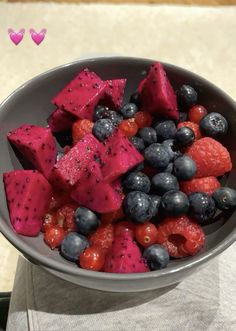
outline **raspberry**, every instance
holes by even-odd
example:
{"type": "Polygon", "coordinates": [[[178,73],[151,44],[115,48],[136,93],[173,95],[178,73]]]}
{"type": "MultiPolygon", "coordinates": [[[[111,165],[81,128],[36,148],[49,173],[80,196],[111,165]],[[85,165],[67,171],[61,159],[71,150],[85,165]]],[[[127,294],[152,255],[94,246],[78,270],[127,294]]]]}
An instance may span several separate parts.
{"type": "Polygon", "coordinates": [[[112,243],[114,239],[114,228],[112,224],[107,224],[109,225],[103,225],[98,228],[95,233],[94,233],[89,237],[89,241],[90,245],[95,245],[105,250],[106,252],[112,245],[112,243]]]}
{"type": "Polygon", "coordinates": [[[177,127],[178,129],[182,127],[187,127],[193,130],[195,135],[195,140],[197,140],[201,138],[202,136],[200,130],[199,125],[193,122],[187,121],[185,122],[183,122],[179,123],[177,127]]]}
{"type": "Polygon", "coordinates": [[[189,256],[194,255],[202,248],[205,242],[205,235],[201,227],[197,224],[193,222],[186,216],[175,218],[168,218],[163,221],[157,228],[158,232],[157,239],[156,243],[163,245],[167,249],[170,256],[176,258],[180,258],[189,256]]]}
{"type": "Polygon", "coordinates": [[[224,175],[227,172],[231,171],[232,167],[232,164],[229,152],[222,144],[210,137],[206,137],[196,141],[188,148],[187,153],[197,164],[197,171],[195,175],[198,179],[200,177],[204,177],[215,176],[216,177],[224,175]]]}
{"type": "Polygon", "coordinates": [[[182,191],[188,195],[195,192],[203,192],[208,194],[211,195],[221,186],[220,182],[218,181],[216,177],[210,176],[211,177],[196,178],[186,181],[181,182],[180,185],[181,191],[182,191]]]}

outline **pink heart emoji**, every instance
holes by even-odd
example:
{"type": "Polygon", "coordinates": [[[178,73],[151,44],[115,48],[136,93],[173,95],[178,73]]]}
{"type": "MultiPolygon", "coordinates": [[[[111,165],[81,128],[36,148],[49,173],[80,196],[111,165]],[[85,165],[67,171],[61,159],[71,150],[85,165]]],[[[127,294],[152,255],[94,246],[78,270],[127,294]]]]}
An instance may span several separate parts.
{"type": "Polygon", "coordinates": [[[18,45],[22,40],[25,32],[25,28],[24,30],[23,28],[18,31],[19,32],[13,32],[15,31],[11,28],[9,28],[8,31],[9,36],[12,42],[16,45],[18,45]]]}
{"type": "Polygon", "coordinates": [[[41,30],[38,34],[32,27],[29,31],[31,35],[32,40],[36,43],[35,44],[39,45],[44,39],[47,31],[45,28],[41,29],[41,30]]]}

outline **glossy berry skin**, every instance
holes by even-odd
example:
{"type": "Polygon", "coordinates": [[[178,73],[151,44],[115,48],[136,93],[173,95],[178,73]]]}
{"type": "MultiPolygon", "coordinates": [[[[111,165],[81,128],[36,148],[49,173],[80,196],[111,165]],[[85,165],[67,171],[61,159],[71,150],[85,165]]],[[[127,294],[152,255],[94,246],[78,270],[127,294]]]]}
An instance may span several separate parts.
{"type": "Polygon", "coordinates": [[[161,203],[161,207],[164,212],[167,216],[171,216],[176,217],[181,215],[186,214],[189,208],[189,203],[187,195],[180,191],[175,190],[177,191],[170,191],[166,193],[162,196],[161,203]]]}
{"type": "Polygon", "coordinates": [[[179,184],[177,178],[173,175],[169,173],[161,172],[160,172],[153,177],[151,181],[153,191],[160,196],[164,195],[166,192],[174,190],[179,190],[179,184]]]}
{"type": "Polygon", "coordinates": [[[170,259],[169,256],[167,249],[165,247],[158,244],[154,244],[145,249],[143,253],[143,257],[145,260],[151,271],[152,270],[157,270],[165,268],[168,264],[170,259]]]}
{"type": "Polygon", "coordinates": [[[98,140],[103,141],[110,136],[114,132],[115,128],[115,127],[110,119],[99,119],[101,120],[97,120],[94,124],[92,132],[97,139],[98,137],[98,140]]]}
{"type": "Polygon", "coordinates": [[[175,137],[176,131],[176,126],[174,122],[170,120],[166,121],[164,121],[158,124],[155,128],[158,142],[162,142],[168,139],[172,139],[175,137]]]}
{"type": "Polygon", "coordinates": [[[83,207],[79,207],[75,212],[75,222],[77,229],[78,233],[85,235],[88,235],[96,231],[100,224],[100,222],[96,214],[87,208],[83,207]]]}
{"type": "Polygon", "coordinates": [[[103,267],[105,262],[105,254],[103,250],[97,246],[91,246],[87,248],[81,253],[79,260],[79,264],[81,268],[89,270],[98,271],[102,270],[103,267]]]}
{"type": "Polygon", "coordinates": [[[75,232],[70,232],[63,240],[61,244],[61,247],[60,252],[63,257],[68,260],[73,262],[77,262],[79,259],[80,254],[89,246],[89,243],[86,237],[82,235],[75,232]]]}
{"type": "Polygon", "coordinates": [[[227,210],[232,209],[236,207],[236,192],[234,189],[227,187],[220,187],[222,188],[218,188],[213,195],[213,198],[216,204],[216,207],[221,210],[227,210]]]}
{"type": "Polygon", "coordinates": [[[125,119],[132,118],[133,118],[138,111],[138,108],[136,104],[132,103],[128,103],[124,105],[120,110],[120,112],[125,119]]]}
{"type": "Polygon", "coordinates": [[[135,147],[138,151],[142,153],[144,151],[145,147],[143,139],[139,137],[133,136],[134,137],[130,137],[129,139],[131,142],[135,147]]]}
{"type": "Polygon", "coordinates": [[[107,118],[109,110],[108,107],[103,106],[101,105],[97,105],[94,111],[93,119],[95,123],[97,120],[107,118]]]}
{"type": "Polygon", "coordinates": [[[135,121],[139,129],[146,127],[150,127],[152,123],[153,119],[153,117],[148,113],[144,111],[138,111],[135,115],[135,121]]]}
{"type": "Polygon", "coordinates": [[[75,122],[72,127],[72,133],[73,143],[75,144],[82,139],[88,134],[92,132],[92,130],[94,123],[90,121],[87,119],[83,119],[75,122]]]}
{"type": "Polygon", "coordinates": [[[107,113],[107,114],[106,118],[110,119],[112,121],[113,125],[118,126],[123,120],[123,118],[118,112],[111,110],[110,109],[107,113]]]}
{"type": "Polygon", "coordinates": [[[150,196],[143,192],[138,191],[135,191],[128,193],[125,198],[123,203],[125,215],[130,219],[138,223],[143,223],[151,219],[153,215],[153,205],[150,196]]]}
{"type": "Polygon", "coordinates": [[[157,135],[155,129],[154,129],[151,127],[145,127],[141,129],[140,129],[138,133],[139,137],[142,138],[143,142],[144,142],[145,146],[148,146],[152,144],[157,142],[157,135]]]}
{"type": "Polygon", "coordinates": [[[174,175],[179,179],[177,180],[189,180],[195,176],[197,169],[195,161],[190,157],[186,155],[184,155],[179,157],[174,161],[173,171],[174,175]]]}
{"type": "Polygon", "coordinates": [[[193,130],[193,131],[195,135],[195,140],[197,140],[203,137],[202,136],[202,135],[198,124],[193,122],[187,121],[183,122],[182,122],[178,124],[177,129],[181,128],[182,127],[187,127],[193,130]]]}
{"type": "Polygon", "coordinates": [[[162,145],[157,143],[154,143],[147,147],[144,152],[144,156],[145,160],[149,163],[149,165],[160,170],[165,168],[167,167],[169,163],[171,158],[169,154],[167,149],[162,145]]]}
{"type": "Polygon", "coordinates": [[[122,121],[119,125],[119,129],[123,132],[124,135],[128,137],[132,137],[136,135],[138,131],[138,127],[134,119],[132,117],[131,119],[127,119],[122,121]]]}
{"type": "Polygon", "coordinates": [[[170,156],[170,161],[172,161],[178,157],[182,155],[180,151],[178,150],[176,144],[175,146],[175,142],[174,139],[168,139],[164,141],[163,141],[162,145],[165,147],[168,152],[170,156]]]}
{"type": "Polygon", "coordinates": [[[197,103],[198,95],[194,88],[189,85],[182,85],[178,91],[177,92],[177,99],[179,106],[185,110],[189,110],[189,108],[197,103]]]}
{"type": "Polygon", "coordinates": [[[94,246],[95,245],[99,247],[105,251],[106,252],[112,245],[112,243],[114,239],[114,228],[113,224],[109,224],[105,225],[101,225],[93,234],[89,236],[89,242],[91,246],[94,246]]]}
{"type": "Polygon", "coordinates": [[[147,247],[155,243],[157,239],[157,230],[155,225],[149,222],[146,222],[148,223],[136,225],[135,228],[135,233],[134,231],[135,238],[138,243],[144,247],[147,247]]]}
{"type": "Polygon", "coordinates": [[[157,195],[153,194],[151,196],[150,194],[151,201],[152,199],[153,209],[153,213],[152,217],[158,216],[157,215],[159,211],[159,207],[161,202],[161,197],[157,195]]]}
{"type": "Polygon", "coordinates": [[[214,216],[216,210],[215,203],[212,197],[208,195],[205,193],[196,192],[189,195],[189,215],[194,219],[200,224],[203,225],[214,216]]]}
{"type": "Polygon", "coordinates": [[[127,192],[136,191],[140,191],[145,193],[149,193],[151,185],[150,181],[147,175],[141,172],[130,172],[124,179],[122,183],[122,185],[125,191],[127,192]]]}
{"type": "Polygon", "coordinates": [[[228,123],[224,116],[218,113],[214,112],[210,113],[201,119],[199,126],[200,126],[200,129],[203,135],[215,138],[216,137],[222,136],[226,134],[228,130],[228,123]]]}
{"type": "Polygon", "coordinates": [[[129,221],[123,221],[116,223],[114,227],[114,237],[120,236],[121,235],[125,232],[129,232],[130,233],[132,237],[134,237],[135,225],[133,222],[129,221]]]}
{"type": "Polygon", "coordinates": [[[56,226],[57,221],[56,214],[54,213],[46,213],[48,214],[44,214],[46,215],[44,216],[41,230],[43,233],[47,231],[47,229],[48,229],[54,226],[55,224],[56,226]]]}
{"type": "Polygon", "coordinates": [[[140,95],[138,91],[134,92],[130,97],[129,103],[130,101],[130,103],[134,103],[137,107],[140,107],[141,103],[141,100],[140,95]]]}
{"type": "Polygon", "coordinates": [[[185,147],[190,145],[194,142],[195,138],[195,135],[193,130],[188,127],[182,127],[177,130],[175,137],[176,144],[180,147],[185,147]]]}
{"type": "Polygon", "coordinates": [[[188,113],[188,119],[192,122],[199,124],[202,118],[206,115],[207,115],[207,111],[205,107],[201,105],[193,105],[195,106],[191,107],[188,113]]]}
{"type": "Polygon", "coordinates": [[[47,245],[52,249],[54,249],[60,246],[64,238],[66,233],[64,229],[58,225],[54,225],[46,229],[45,233],[44,234],[44,240],[47,245]]]}
{"type": "Polygon", "coordinates": [[[128,173],[133,172],[139,172],[139,171],[143,172],[144,168],[144,162],[141,162],[141,163],[131,169],[128,173]]]}
{"type": "Polygon", "coordinates": [[[187,121],[188,115],[186,112],[181,112],[180,110],[179,114],[179,118],[178,122],[180,123],[186,121],[187,121]]]}
{"type": "Polygon", "coordinates": [[[173,172],[173,163],[169,163],[167,167],[161,171],[163,172],[172,174],[173,172]]]}

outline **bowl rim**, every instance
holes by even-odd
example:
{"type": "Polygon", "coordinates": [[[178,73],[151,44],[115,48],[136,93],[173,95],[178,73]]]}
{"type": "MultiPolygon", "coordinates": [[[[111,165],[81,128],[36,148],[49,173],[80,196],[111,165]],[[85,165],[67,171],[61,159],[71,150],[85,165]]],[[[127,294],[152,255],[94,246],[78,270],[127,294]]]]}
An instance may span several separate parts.
{"type": "MultiPolygon", "coordinates": [[[[134,273],[124,274],[100,272],[87,270],[80,268],[75,268],[75,264],[65,260],[69,264],[54,260],[46,256],[35,250],[28,244],[21,240],[21,236],[15,233],[14,230],[3,222],[3,219],[0,215],[0,231],[9,242],[28,259],[32,262],[43,267],[55,270],[61,273],[79,277],[80,276],[92,279],[108,279],[112,281],[123,280],[127,280],[129,281],[162,277],[171,274],[176,274],[186,270],[198,267],[209,260],[221,253],[236,241],[236,226],[230,234],[214,247],[205,252],[199,254],[193,257],[179,261],[177,265],[169,265],[167,268],[150,272],[142,273],[134,273]]],[[[31,85],[45,79],[53,73],[63,70],[68,67],[72,67],[78,64],[86,63],[86,66],[94,62],[104,62],[104,60],[114,62],[118,61],[124,63],[128,61],[141,62],[145,65],[150,65],[157,60],[143,58],[139,57],[117,56],[100,56],[92,58],[85,58],[54,67],[30,79],[14,90],[9,96],[4,99],[0,105],[0,111],[2,114],[2,109],[8,102],[10,100],[26,88],[31,85]]],[[[193,72],[178,66],[160,61],[165,67],[180,70],[189,74],[207,84],[219,93],[236,109],[236,104],[232,98],[222,90],[212,83],[199,75],[193,72]]]]}

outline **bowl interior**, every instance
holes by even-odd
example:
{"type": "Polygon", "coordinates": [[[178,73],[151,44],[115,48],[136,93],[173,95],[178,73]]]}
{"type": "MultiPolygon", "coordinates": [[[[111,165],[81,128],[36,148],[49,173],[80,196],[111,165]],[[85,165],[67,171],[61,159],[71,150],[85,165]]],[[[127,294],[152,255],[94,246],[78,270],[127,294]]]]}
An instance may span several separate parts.
{"type": "MultiPolygon", "coordinates": [[[[8,99],[4,101],[0,108],[0,143],[1,147],[0,160],[0,170],[1,174],[6,171],[22,168],[10,145],[7,141],[6,136],[9,131],[24,123],[28,123],[38,125],[47,125],[46,119],[55,108],[50,101],[52,98],[77,72],[86,67],[94,71],[104,79],[121,78],[127,78],[127,84],[125,96],[125,100],[127,101],[131,93],[135,91],[140,81],[144,76],[152,61],[150,60],[123,58],[101,58],[97,59],[80,61],[54,69],[31,80],[12,94],[8,99]]],[[[233,145],[236,138],[236,108],[235,104],[227,95],[210,83],[198,76],[183,69],[173,66],[165,64],[168,76],[175,89],[184,83],[189,84],[196,88],[199,93],[199,103],[204,105],[210,111],[217,111],[225,115],[229,122],[230,126],[230,134],[224,139],[223,143],[230,151],[234,165],[236,162],[236,151],[233,145]]],[[[79,275],[81,272],[89,276],[96,273],[81,270],[75,265],[62,259],[57,251],[51,251],[43,242],[43,238],[41,234],[36,238],[31,238],[17,235],[12,231],[9,219],[3,184],[1,179],[0,184],[0,215],[1,219],[0,228],[3,233],[14,245],[26,255],[41,264],[45,264],[60,271],[79,275]]],[[[235,233],[235,213],[231,213],[225,214],[217,214],[214,224],[205,226],[204,230],[207,235],[205,250],[198,255],[207,254],[216,247],[222,244],[223,240],[228,246],[232,241],[232,234],[235,233]]],[[[168,273],[168,271],[176,266],[185,266],[190,262],[199,258],[199,256],[194,257],[175,262],[171,262],[168,268],[164,272],[168,273]]],[[[231,187],[236,188],[236,173],[235,166],[229,176],[223,180],[231,187]]]]}

